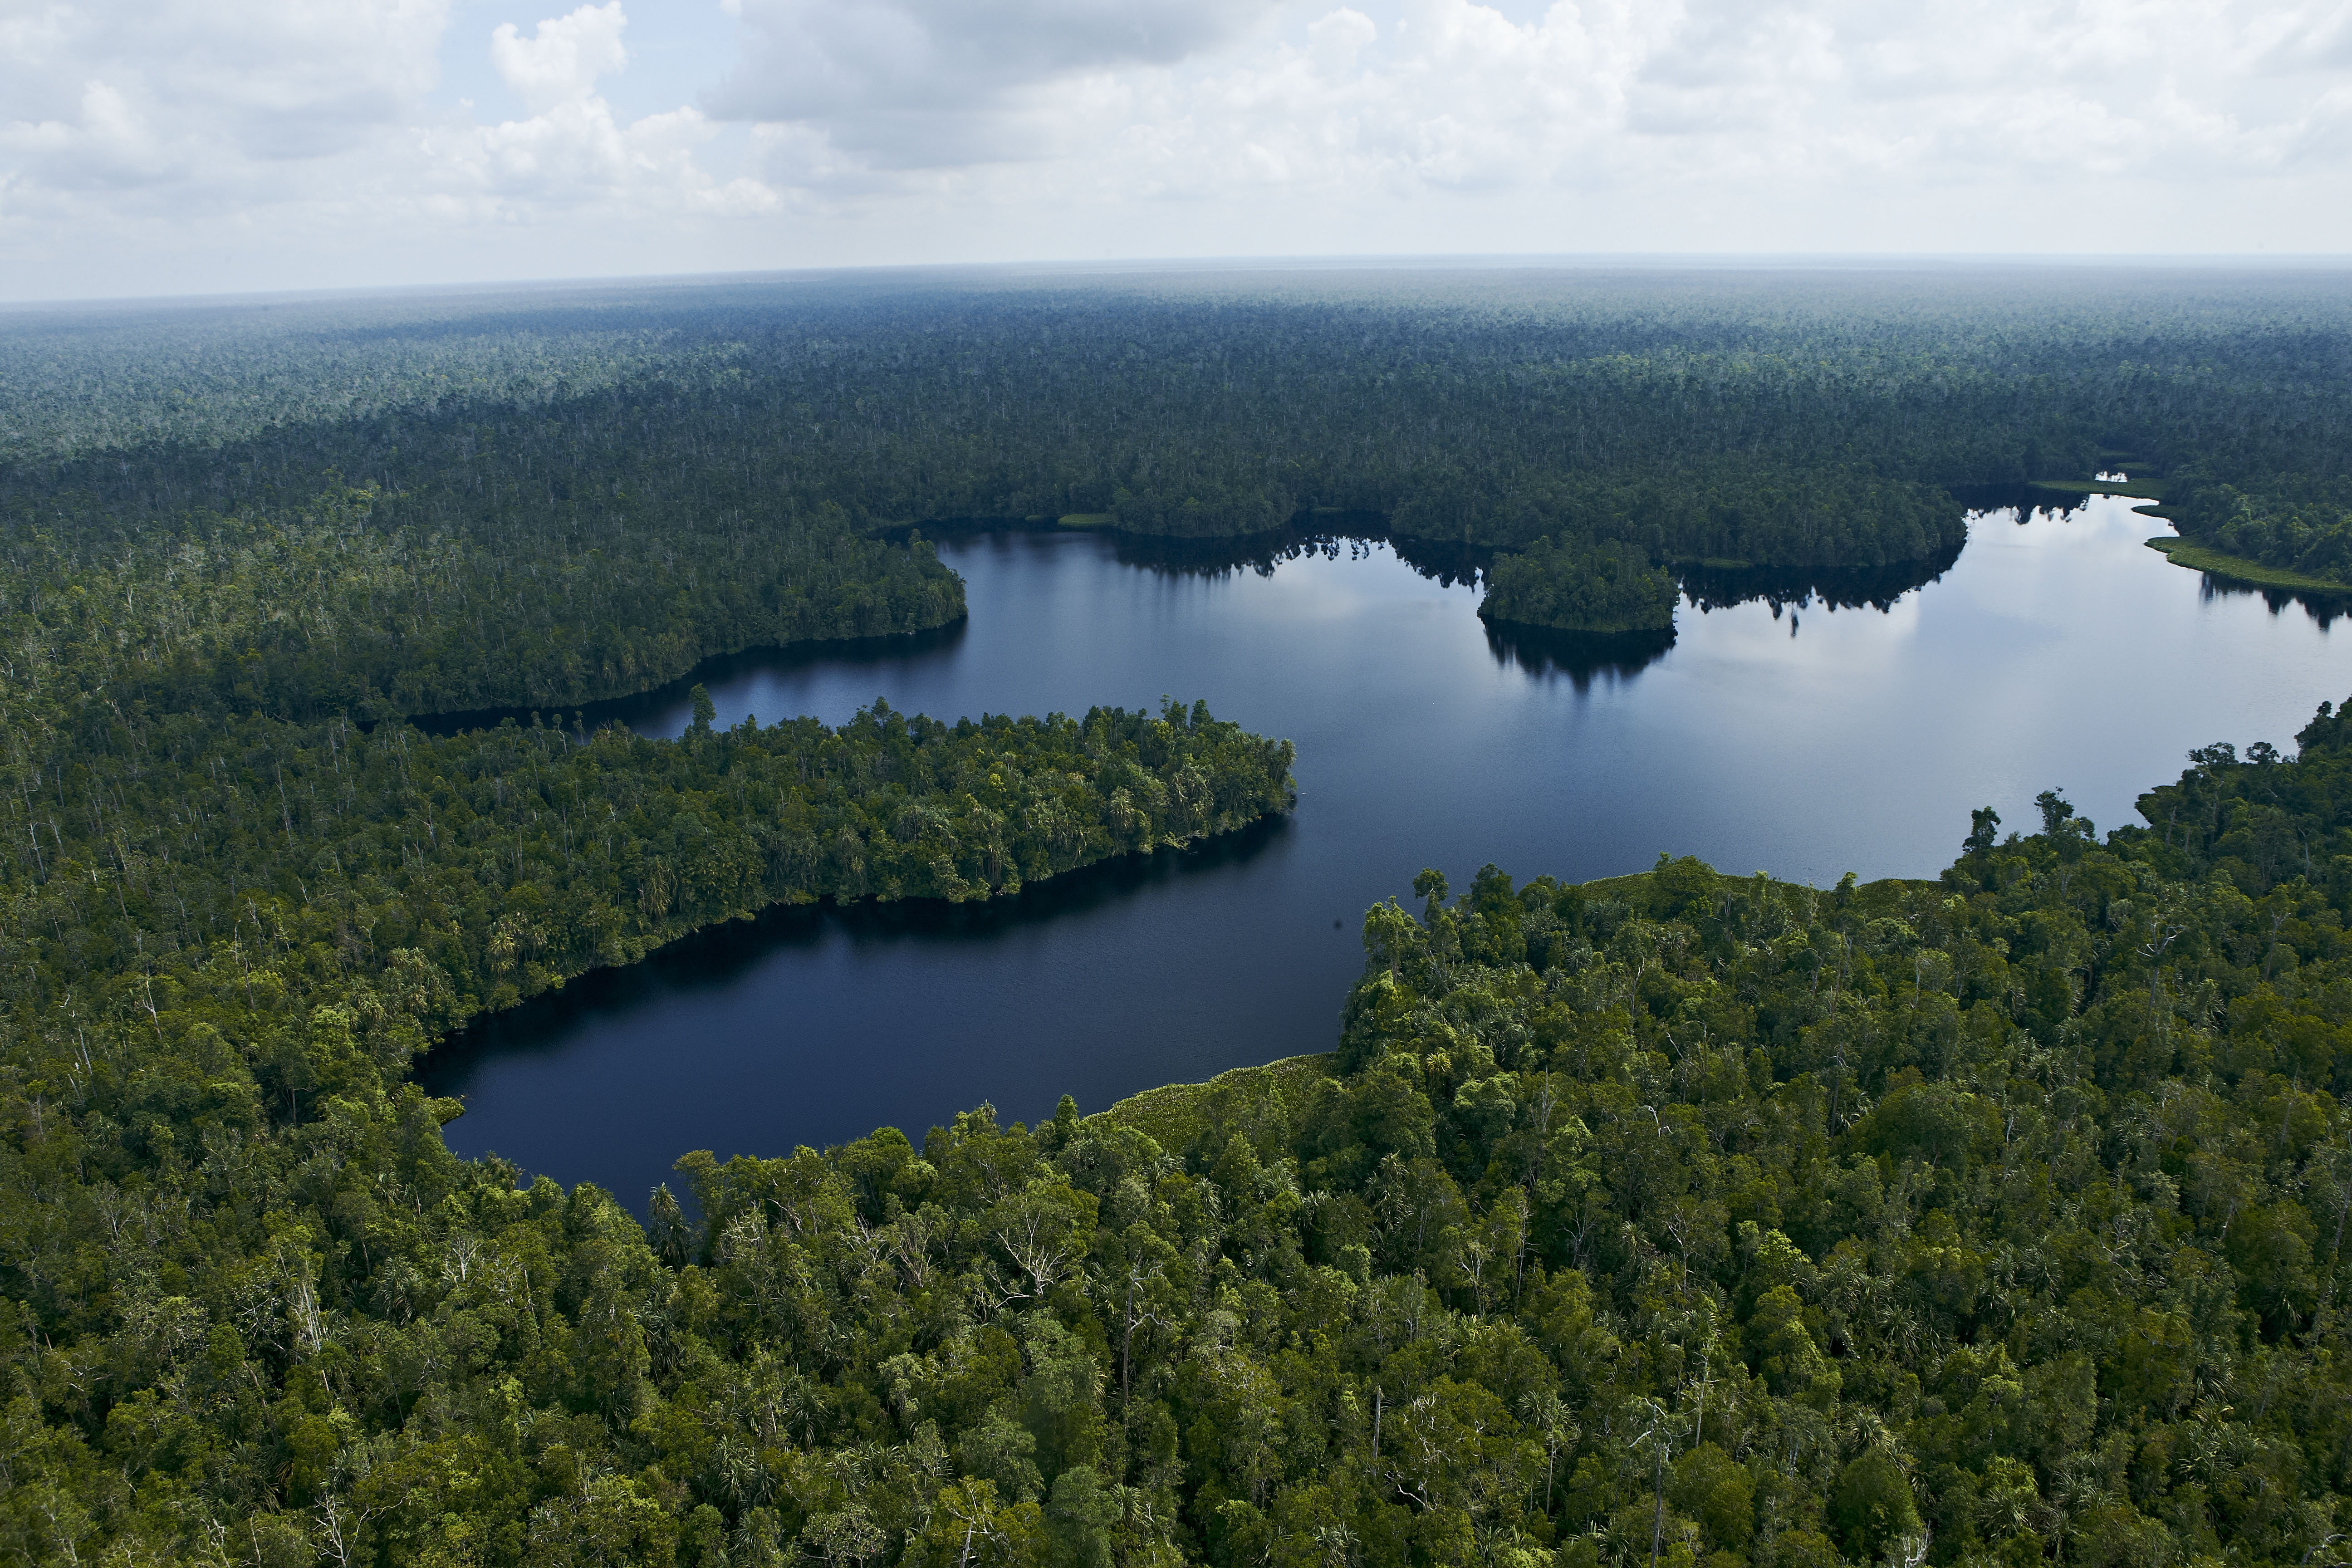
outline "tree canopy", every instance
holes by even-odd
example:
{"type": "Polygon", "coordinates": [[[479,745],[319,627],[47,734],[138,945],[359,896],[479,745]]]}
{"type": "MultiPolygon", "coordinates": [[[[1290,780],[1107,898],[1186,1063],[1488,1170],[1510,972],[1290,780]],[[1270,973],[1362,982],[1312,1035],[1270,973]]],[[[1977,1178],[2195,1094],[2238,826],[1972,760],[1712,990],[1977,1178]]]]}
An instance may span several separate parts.
{"type": "MultiPolygon", "coordinates": [[[[55,998],[16,994],[5,1194],[9,1296],[24,1317],[10,1374],[8,1549],[35,1559],[116,1549],[374,1561],[629,1561],[1587,1563],[2318,1562],[2352,1461],[2340,1343],[2351,1189],[2343,918],[2352,896],[2352,743],[2325,710],[2295,755],[2212,747],[2104,842],[2051,791],[2038,834],[2005,836],[1987,811],[1941,881],[1796,888],[1665,858],[1649,874],[1577,888],[1485,871],[1456,899],[1433,872],[1365,919],[1366,970],[1321,1074],[1223,1085],[1151,1135],[1115,1114],[1004,1127],[984,1108],[912,1142],[897,1132],[772,1159],[686,1156],[641,1225],[607,1194],[450,1158],[404,1063],[447,994],[429,947],[381,952],[268,902],[200,969],[117,955],[106,984],[63,968],[77,935],[60,917],[31,948],[55,998]]],[[[780,744],[749,731],[671,742],[672,767],[727,778],[780,744]]],[[[960,739],[877,714],[856,726],[876,761],[960,739]]],[[[509,974],[560,948],[502,918],[480,966],[509,974]]],[[[1062,734],[1150,741],[1207,721],[1098,714],[1062,734]]],[[[555,762],[546,731],[492,732],[517,787],[555,762]]],[[[174,895],[127,876],[93,884],[131,910],[174,895]]],[[[971,727],[989,767],[1019,728],[971,727]]]]}
{"type": "Polygon", "coordinates": [[[1840,277],[747,286],[552,299],[25,319],[0,334],[0,1561],[77,1563],[1174,1564],[1558,1568],[2327,1568],[2344,1563],[2352,1448],[2344,1239],[2352,1207],[2352,720],[2324,707],[2294,752],[2212,744],[2104,838],[2052,789],[2027,836],[1979,809],[1940,879],[1801,888],[1663,856],[1650,872],[1578,887],[1485,868],[1457,898],[1435,870],[1369,912],[1330,1054],[1030,1128],[980,1106],[940,1128],[727,1161],[692,1151],[644,1202],[450,1154],[411,1062],[467,1020],[778,900],[990,897],[1108,857],[1190,843],[1290,807],[1292,749],[1191,707],[933,720],[890,710],[718,729],[707,692],[677,742],[586,726],[576,705],[685,677],[709,655],[772,642],[905,634],[961,616],[962,587],[909,525],[1105,514],[1118,530],[1271,561],[1301,517],[1370,516],[1442,573],[1493,566],[1491,607],[1559,622],[1655,614],[1666,562],[1712,593],[1740,573],[1853,573],[1854,593],[1951,558],[1966,489],[2132,461],[2168,472],[2183,522],[2234,550],[2331,573],[2348,405],[2340,285],[2289,276],[2189,280],[2085,272],[2010,283],[1840,277]],[[507,722],[436,737],[410,720],[499,705],[507,722]]]}
{"type": "Polygon", "coordinates": [[[1544,538],[1521,552],[1502,556],[1486,574],[1487,591],[1479,607],[1480,616],[1490,622],[1577,633],[1604,635],[1673,630],[1677,593],[1673,577],[1662,568],[1652,567],[1636,549],[1625,544],[1605,543],[1581,550],[1544,538]]]}

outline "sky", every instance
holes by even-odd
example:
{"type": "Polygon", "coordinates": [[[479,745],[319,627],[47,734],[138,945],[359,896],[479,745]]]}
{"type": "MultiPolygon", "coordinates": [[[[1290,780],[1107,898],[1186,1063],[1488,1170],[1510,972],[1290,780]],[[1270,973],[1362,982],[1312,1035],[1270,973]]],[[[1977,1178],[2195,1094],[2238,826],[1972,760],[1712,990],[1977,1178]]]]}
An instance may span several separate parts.
{"type": "Polygon", "coordinates": [[[503,0],[0,0],[0,300],[23,300],[884,265],[1270,257],[1970,254],[2341,255],[2352,251],[2352,0],[614,0],[562,10],[503,0]]]}

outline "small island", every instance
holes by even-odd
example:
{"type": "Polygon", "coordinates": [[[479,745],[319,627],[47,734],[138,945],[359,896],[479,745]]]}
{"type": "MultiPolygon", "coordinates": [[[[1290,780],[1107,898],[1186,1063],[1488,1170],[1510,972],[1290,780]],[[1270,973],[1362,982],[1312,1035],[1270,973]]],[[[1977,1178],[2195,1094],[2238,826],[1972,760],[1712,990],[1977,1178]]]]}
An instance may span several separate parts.
{"type": "Polygon", "coordinates": [[[1672,636],[1677,591],[1672,575],[1662,567],[1653,566],[1639,547],[1621,542],[1570,541],[1561,544],[1545,537],[1519,553],[1500,556],[1486,573],[1487,592],[1477,612],[1488,624],[1606,637],[1672,636]]]}

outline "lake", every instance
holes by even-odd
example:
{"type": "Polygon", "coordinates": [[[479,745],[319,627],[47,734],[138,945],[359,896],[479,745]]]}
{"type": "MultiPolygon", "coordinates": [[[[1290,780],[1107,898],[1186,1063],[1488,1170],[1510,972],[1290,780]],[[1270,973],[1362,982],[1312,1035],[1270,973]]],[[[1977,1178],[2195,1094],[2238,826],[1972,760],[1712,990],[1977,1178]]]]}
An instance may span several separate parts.
{"type": "MultiPolygon", "coordinates": [[[[1780,585],[1767,597],[1734,578],[1694,582],[1671,649],[1596,664],[1489,637],[1459,563],[1417,564],[1378,539],[1307,540],[1243,563],[1086,532],[1002,532],[944,538],[940,555],[968,580],[970,622],[931,636],[824,652],[736,657],[703,669],[721,724],[810,713],[836,723],[875,700],[945,718],[1205,699],[1215,715],[1297,743],[1296,814],[1205,847],[1096,868],[985,907],[907,904],[771,911],[522,1005],[433,1053],[419,1076],[468,1108],[445,1132],[461,1153],[497,1152],[562,1182],[595,1181],[636,1207],[683,1151],[779,1154],[898,1124],[912,1135],[985,1100],[1010,1120],[1044,1116],[1066,1091],[1087,1111],[1148,1087],[1332,1046],[1343,995],[1361,969],[1361,912],[1434,865],[1461,889],[1483,864],[1574,881],[1648,868],[1661,850],[1801,881],[1935,874],[1956,856],[1973,807],[1990,805],[2023,831],[2038,791],[2055,786],[2104,827],[2131,820],[2137,794],[2179,773],[2192,745],[2291,741],[2319,702],[2352,695],[2352,634],[2299,601],[2218,589],[2141,544],[2163,525],[2098,497],[2069,512],[1985,511],[1956,560],[1924,585],[1780,585]]],[[[676,736],[689,716],[678,689],[627,705],[644,732],[676,736]]]]}

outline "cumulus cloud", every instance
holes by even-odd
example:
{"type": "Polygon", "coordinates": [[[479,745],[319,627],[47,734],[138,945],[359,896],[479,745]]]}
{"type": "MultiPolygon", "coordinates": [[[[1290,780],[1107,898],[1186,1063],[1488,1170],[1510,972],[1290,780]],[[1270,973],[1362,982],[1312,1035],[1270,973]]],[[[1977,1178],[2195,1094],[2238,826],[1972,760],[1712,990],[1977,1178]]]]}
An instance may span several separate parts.
{"type": "Polygon", "coordinates": [[[742,28],[742,58],[708,100],[713,112],[725,118],[823,127],[829,142],[898,165],[935,166],[1047,153],[1053,115],[1042,112],[1034,92],[1082,75],[1127,68],[1169,66],[1230,42],[1275,8],[1274,0],[731,0],[742,28]]]}
{"type": "MultiPolygon", "coordinates": [[[[1708,192],[2015,182],[2219,181],[2340,166],[2347,154],[2352,2],[2282,5],[2236,0],[1961,0],[1900,7],[1876,0],[1563,0],[1517,19],[1473,0],[1322,4],[1106,6],[1095,0],[739,0],[745,38],[740,63],[703,102],[713,117],[755,121],[769,183],[844,201],[961,188],[1043,202],[1186,195],[1204,201],[1256,190],[1397,200],[1431,193],[1536,198],[1649,189],[1663,206],[1708,192]]],[[[1531,247],[1568,237],[1525,224],[1531,247]]]]}
{"type": "Polygon", "coordinates": [[[2282,17],[2269,7],[2195,4],[2026,7],[2010,4],[1895,9],[1868,0],[1691,1],[1679,5],[1559,3],[1524,23],[1465,0],[1412,0],[1373,47],[1372,19],[1350,8],[1328,12],[1297,43],[1169,78],[1153,89],[1125,138],[1173,178],[1365,181],[1571,189],[1615,182],[1903,177],[1930,180],[2261,172],[2278,166],[2334,115],[2322,60],[2336,38],[2326,16],[2282,17]]]}
{"type": "Polygon", "coordinates": [[[2027,211],[2074,222],[2070,247],[2352,248],[2342,181],[2352,169],[2352,0],[1555,0],[1539,9],[1426,0],[730,0],[731,36],[616,0],[455,23],[446,0],[21,0],[0,9],[0,264],[77,280],[91,257],[173,281],[173,250],[193,237],[271,258],[397,237],[449,276],[497,246],[504,270],[601,269],[1049,255],[1614,248],[2034,248],[2008,236],[2027,211]],[[520,111],[502,120],[451,100],[440,74],[448,62],[505,82],[520,111]],[[663,92],[625,116],[612,102],[639,58],[661,60],[663,92]],[[2120,193],[2148,228],[2097,227],[2099,207],[2120,193]]]}
{"type": "Polygon", "coordinates": [[[1223,43],[1272,6],[1258,0],[734,0],[746,37],[746,57],[716,95],[724,112],[767,120],[803,120],[877,109],[975,108],[999,100],[1005,92],[1086,71],[1137,64],[1169,65],[1223,43]]]}
{"type": "Polygon", "coordinates": [[[401,121],[438,73],[436,52],[446,17],[444,0],[353,0],[329,5],[289,0],[131,0],[102,8],[47,0],[16,9],[0,26],[0,202],[20,208],[89,190],[200,189],[217,198],[276,164],[345,153],[401,121]]]}
{"type": "Polygon", "coordinates": [[[453,38],[446,0],[137,0],[114,11],[47,0],[0,20],[0,258],[36,261],[43,251],[103,250],[116,268],[126,247],[159,247],[155,270],[169,278],[173,237],[235,244],[240,227],[256,247],[364,245],[391,227],[410,237],[436,226],[449,233],[600,216],[617,225],[666,216],[751,215],[774,208],[775,195],[754,181],[715,177],[698,159],[719,131],[689,105],[623,121],[599,89],[629,64],[623,0],[453,38]],[[523,117],[487,122],[436,100],[444,47],[471,48],[523,101],[523,117]]]}
{"type": "Polygon", "coordinates": [[[591,97],[598,77],[624,68],[628,56],[621,39],[627,22],[619,0],[601,5],[583,5],[566,16],[540,21],[531,38],[523,38],[513,22],[500,24],[491,36],[491,62],[506,83],[531,108],[541,111],[591,97]]]}
{"type": "Polygon", "coordinates": [[[667,211],[705,214],[755,214],[774,209],[775,194],[751,180],[717,181],[695,158],[717,133],[700,110],[687,106],[623,123],[597,88],[601,78],[625,68],[629,56],[622,38],[628,22],[620,0],[541,21],[528,38],[512,23],[501,24],[490,36],[490,59],[499,75],[534,112],[523,119],[461,128],[428,137],[423,144],[435,168],[431,204],[437,215],[528,218],[536,211],[604,206],[616,218],[667,211]]]}

